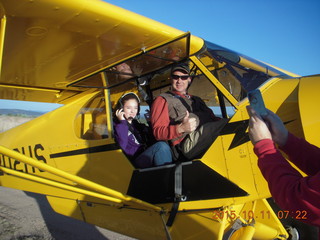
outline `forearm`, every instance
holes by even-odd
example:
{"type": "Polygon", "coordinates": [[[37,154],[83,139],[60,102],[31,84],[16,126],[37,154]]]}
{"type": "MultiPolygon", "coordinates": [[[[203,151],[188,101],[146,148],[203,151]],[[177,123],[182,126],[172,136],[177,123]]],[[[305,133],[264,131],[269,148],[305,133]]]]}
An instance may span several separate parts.
{"type": "Polygon", "coordinates": [[[171,125],[167,126],[157,126],[153,128],[153,133],[156,139],[159,140],[167,141],[168,140],[174,139],[182,135],[183,134],[178,134],[177,127],[176,125],[171,125]]]}
{"type": "Polygon", "coordinates": [[[318,185],[320,175],[311,177],[304,177],[296,170],[292,167],[275,147],[271,140],[263,140],[256,144],[254,149],[259,159],[258,164],[261,171],[268,183],[270,191],[273,197],[282,209],[294,214],[297,211],[304,211],[307,215],[307,222],[314,224],[319,224],[320,208],[319,204],[320,202],[320,188],[318,185]]]}
{"type": "Polygon", "coordinates": [[[320,149],[317,147],[309,143],[303,139],[298,138],[292,134],[290,133],[289,133],[287,142],[284,147],[279,148],[284,151],[288,156],[289,160],[293,163],[300,169],[304,172],[309,175],[313,175],[320,171],[320,149]]]}

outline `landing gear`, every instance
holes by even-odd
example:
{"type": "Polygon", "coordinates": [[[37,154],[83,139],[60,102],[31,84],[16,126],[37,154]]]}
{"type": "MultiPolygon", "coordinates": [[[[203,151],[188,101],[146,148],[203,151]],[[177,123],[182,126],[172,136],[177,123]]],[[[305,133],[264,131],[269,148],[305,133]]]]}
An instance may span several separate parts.
{"type": "Polygon", "coordinates": [[[289,226],[290,227],[286,227],[286,229],[289,234],[289,240],[299,240],[300,238],[298,230],[296,228],[289,226]]]}

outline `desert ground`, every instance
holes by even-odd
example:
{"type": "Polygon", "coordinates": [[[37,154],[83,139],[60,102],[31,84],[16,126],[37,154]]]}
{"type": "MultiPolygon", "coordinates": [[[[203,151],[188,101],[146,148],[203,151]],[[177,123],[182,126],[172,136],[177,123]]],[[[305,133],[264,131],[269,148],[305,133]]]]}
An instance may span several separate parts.
{"type": "Polygon", "coordinates": [[[133,239],[87,223],[70,218],[64,216],[54,212],[51,208],[45,196],[33,193],[2,187],[0,187],[0,239],[3,240],[81,240],[126,240],[133,239]]]}
{"type": "Polygon", "coordinates": [[[0,133],[4,131],[14,127],[18,125],[22,124],[34,118],[30,117],[20,117],[16,116],[0,115],[0,133]]]}

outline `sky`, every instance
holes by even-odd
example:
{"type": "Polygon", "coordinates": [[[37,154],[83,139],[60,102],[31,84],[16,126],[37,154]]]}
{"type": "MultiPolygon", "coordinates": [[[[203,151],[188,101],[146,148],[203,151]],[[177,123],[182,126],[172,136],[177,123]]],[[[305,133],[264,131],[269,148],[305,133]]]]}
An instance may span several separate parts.
{"type": "MultiPolygon", "coordinates": [[[[188,31],[192,34],[214,43],[248,56],[302,76],[320,74],[320,0],[219,0],[200,0],[196,1],[186,0],[163,0],[159,1],[141,0],[104,0],[110,3],[145,16],[170,26],[186,32],[188,31]]],[[[10,101],[0,100],[0,108],[12,108],[12,102],[10,101]]],[[[41,104],[38,108],[50,110],[51,105],[41,104]]],[[[29,108],[25,104],[15,104],[16,108],[29,108]]],[[[31,105],[30,110],[35,109],[35,105],[31,105]]],[[[58,106],[53,105],[54,108],[58,106]]]]}

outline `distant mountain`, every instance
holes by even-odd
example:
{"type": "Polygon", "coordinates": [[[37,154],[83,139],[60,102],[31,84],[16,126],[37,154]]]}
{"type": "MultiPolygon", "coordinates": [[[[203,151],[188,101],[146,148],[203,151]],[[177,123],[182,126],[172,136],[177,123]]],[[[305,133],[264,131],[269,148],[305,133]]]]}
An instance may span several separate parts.
{"type": "Polygon", "coordinates": [[[17,116],[34,117],[37,117],[44,114],[45,112],[32,111],[28,110],[14,109],[0,109],[0,115],[4,115],[17,116]]]}

